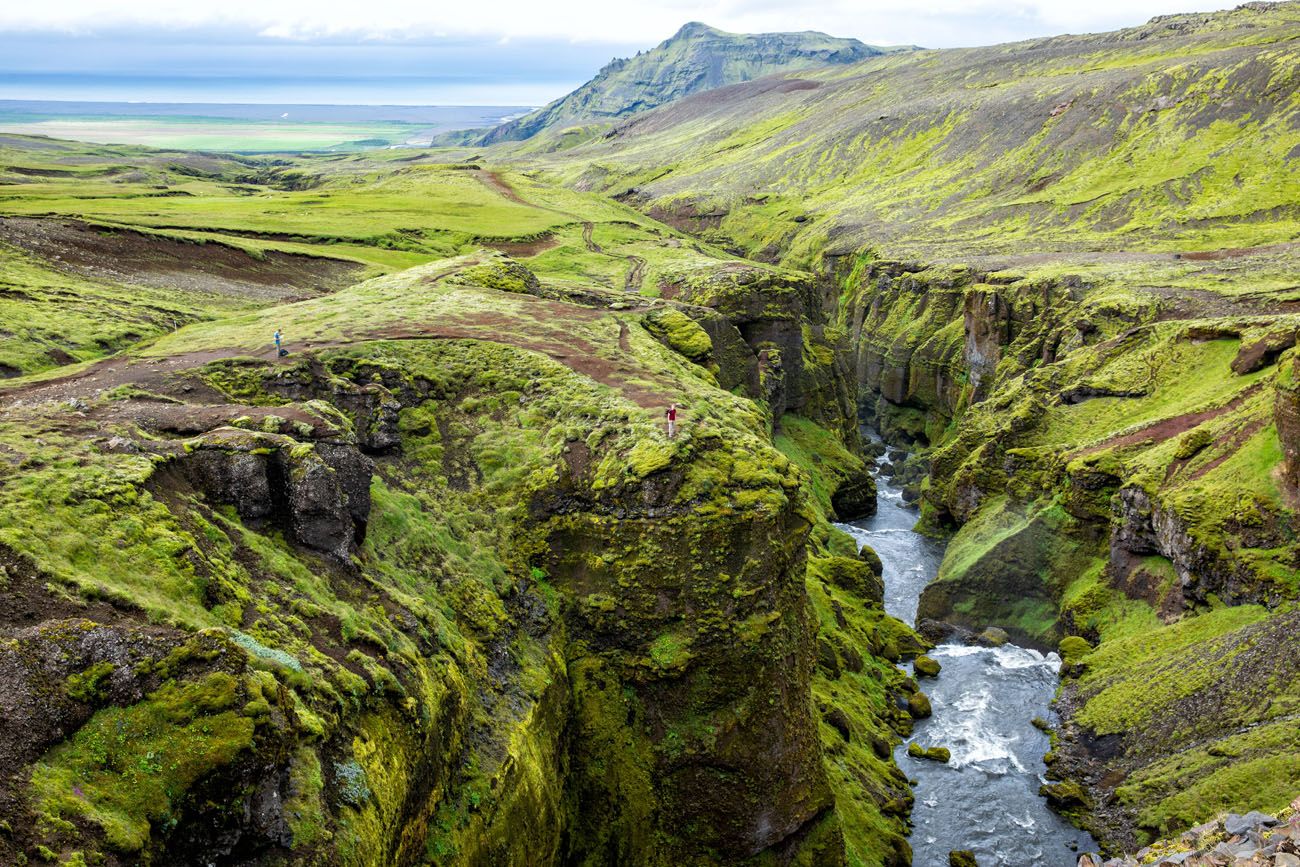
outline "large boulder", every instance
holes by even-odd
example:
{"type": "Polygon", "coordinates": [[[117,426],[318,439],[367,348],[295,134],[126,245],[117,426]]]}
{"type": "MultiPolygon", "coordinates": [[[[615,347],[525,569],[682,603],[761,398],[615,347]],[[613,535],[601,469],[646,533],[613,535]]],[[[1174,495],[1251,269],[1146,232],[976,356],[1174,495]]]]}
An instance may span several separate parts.
{"type": "Polygon", "coordinates": [[[831,496],[831,504],[837,518],[842,521],[849,521],[874,515],[877,509],[877,487],[875,479],[864,464],[861,470],[844,479],[831,496]]]}
{"type": "Polygon", "coordinates": [[[374,465],[354,444],[342,442],[303,443],[284,435],[226,427],[213,430],[188,442],[182,466],[191,483],[213,503],[234,506],[241,519],[252,522],[271,521],[281,524],[295,542],[344,560],[350,555],[353,545],[363,540],[370,509],[369,487],[374,465]]]}

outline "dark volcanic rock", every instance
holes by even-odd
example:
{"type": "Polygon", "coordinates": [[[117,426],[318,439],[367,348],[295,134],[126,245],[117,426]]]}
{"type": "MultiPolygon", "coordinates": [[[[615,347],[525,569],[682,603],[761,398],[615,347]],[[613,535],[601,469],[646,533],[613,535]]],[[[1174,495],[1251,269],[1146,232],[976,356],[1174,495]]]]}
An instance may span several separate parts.
{"type": "Polygon", "coordinates": [[[874,515],[877,509],[877,486],[874,478],[865,466],[860,472],[844,480],[831,496],[832,507],[839,521],[849,521],[874,515]]]}
{"type": "Polygon", "coordinates": [[[1283,361],[1278,378],[1277,396],[1275,400],[1274,415],[1276,426],[1283,450],[1285,463],[1285,476],[1292,486],[1300,487],[1300,356],[1294,353],[1283,361]]]}
{"type": "Polygon", "coordinates": [[[353,544],[362,541],[370,509],[369,487],[374,465],[351,443],[301,443],[287,436],[220,427],[192,441],[181,463],[192,484],[214,503],[233,505],[242,519],[253,521],[271,519],[284,525],[295,542],[346,560],[353,544]]]}

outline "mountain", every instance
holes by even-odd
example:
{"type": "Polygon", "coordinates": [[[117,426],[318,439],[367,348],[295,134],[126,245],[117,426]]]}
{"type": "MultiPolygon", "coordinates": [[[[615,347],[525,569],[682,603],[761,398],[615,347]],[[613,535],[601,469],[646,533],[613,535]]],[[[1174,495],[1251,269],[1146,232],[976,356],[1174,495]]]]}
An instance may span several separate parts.
{"type": "Polygon", "coordinates": [[[1068,250],[1190,250],[1287,242],[1300,234],[1300,210],[1294,194],[1300,144],[1299,3],[1251,4],[1226,12],[1169,16],[1113,33],[1055,37],[980,48],[898,53],[844,66],[799,73],[799,83],[774,77],[699,93],[622,121],[602,137],[537,159],[538,166],[567,184],[620,196],[648,212],[759,256],[812,265],[826,249],[851,250],[868,245],[884,255],[946,257],[1068,250]]]}
{"type": "Polygon", "coordinates": [[[751,34],[731,34],[694,21],[650,51],[612,61],[592,79],[568,95],[544,107],[475,136],[471,142],[481,144],[528,139],[542,131],[593,122],[608,122],[653,108],[694,93],[786,71],[852,63],[887,52],[854,39],[837,38],[816,32],[751,34]]]}

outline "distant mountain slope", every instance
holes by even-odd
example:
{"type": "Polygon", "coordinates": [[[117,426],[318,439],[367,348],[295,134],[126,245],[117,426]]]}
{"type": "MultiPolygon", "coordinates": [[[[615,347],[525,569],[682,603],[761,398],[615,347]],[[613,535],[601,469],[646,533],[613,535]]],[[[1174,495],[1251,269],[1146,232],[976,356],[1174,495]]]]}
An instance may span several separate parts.
{"type": "Polygon", "coordinates": [[[609,121],[652,108],[691,94],[776,73],[812,67],[851,63],[886,53],[886,49],[872,47],[855,39],[835,38],[819,32],[748,34],[727,33],[694,21],[655,48],[631,58],[613,60],[586,84],[556,102],[472,138],[475,144],[528,139],[543,130],[594,121],[609,121]]]}
{"type": "Polygon", "coordinates": [[[1055,37],[981,48],[910,52],[869,59],[854,65],[799,72],[797,82],[778,76],[699,93],[627,119],[601,137],[538,159],[538,166],[571,185],[620,196],[649,213],[753,255],[808,266],[827,250],[849,251],[869,245],[884,255],[930,258],[1045,251],[1188,250],[1251,247],[1300,239],[1300,3],[1251,3],[1228,12],[1166,16],[1141,26],[1104,34],[1055,37]]]}

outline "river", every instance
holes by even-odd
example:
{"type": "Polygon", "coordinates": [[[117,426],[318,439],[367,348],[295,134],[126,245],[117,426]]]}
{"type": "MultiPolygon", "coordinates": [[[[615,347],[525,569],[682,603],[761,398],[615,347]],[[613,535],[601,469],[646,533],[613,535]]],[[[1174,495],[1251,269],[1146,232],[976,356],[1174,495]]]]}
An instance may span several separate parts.
{"type": "MultiPolygon", "coordinates": [[[[1055,815],[1037,793],[1046,771],[1042,756],[1049,748],[1049,738],[1030,723],[1035,716],[1056,722],[1049,705],[1057,686],[1058,656],[1008,644],[998,648],[943,644],[929,654],[943,666],[939,678],[919,681],[932,703],[933,717],[917,722],[913,736],[896,750],[897,764],[915,782],[912,843],[915,867],[944,867],[951,849],[973,850],[981,867],[1075,867],[1078,852],[1097,850],[1092,838],[1055,815]],[[949,765],[906,756],[906,745],[913,740],[923,746],[945,746],[952,752],[949,765]]],[[[903,503],[900,490],[878,475],[878,512],[871,518],[838,526],[879,553],[884,567],[885,607],[890,614],[909,623],[914,623],[920,592],[936,573],[943,554],[943,544],[912,531],[918,513],[903,503]]]]}

